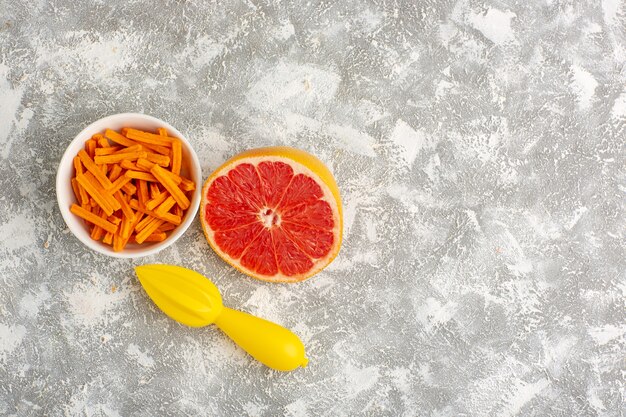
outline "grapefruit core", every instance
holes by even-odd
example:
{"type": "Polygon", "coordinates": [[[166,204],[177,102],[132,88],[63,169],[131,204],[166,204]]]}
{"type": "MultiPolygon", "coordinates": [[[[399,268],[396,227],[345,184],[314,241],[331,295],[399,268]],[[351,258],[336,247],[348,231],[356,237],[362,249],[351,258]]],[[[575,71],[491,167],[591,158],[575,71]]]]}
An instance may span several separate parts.
{"type": "Polygon", "coordinates": [[[342,238],[342,210],[339,190],[331,173],[323,163],[312,155],[300,150],[288,147],[268,147],[246,151],[230,159],[217,169],[206,181],[203,187],[200,217],[204,233],[210,245],[220,257],[237,269],[257,279],[274,282],[295,282],[307,279],[327,266],[338,254],[342,238]]]}

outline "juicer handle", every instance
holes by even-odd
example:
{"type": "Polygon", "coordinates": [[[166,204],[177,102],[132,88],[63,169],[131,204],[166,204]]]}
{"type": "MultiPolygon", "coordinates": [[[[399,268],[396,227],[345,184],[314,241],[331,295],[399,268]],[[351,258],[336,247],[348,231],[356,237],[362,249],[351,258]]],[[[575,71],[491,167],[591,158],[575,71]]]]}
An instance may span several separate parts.
{"type": "Polygon", "coordinates": [[[214,323],[223,331],[237,344],[258,361],[273,369],[281,371],[292,371],[300,366],[305,367],[309,361],[305,355],[305,349],[303,344],[297,336],[289,330],[276,324],[247,313],[225,307],[214,323]]]}

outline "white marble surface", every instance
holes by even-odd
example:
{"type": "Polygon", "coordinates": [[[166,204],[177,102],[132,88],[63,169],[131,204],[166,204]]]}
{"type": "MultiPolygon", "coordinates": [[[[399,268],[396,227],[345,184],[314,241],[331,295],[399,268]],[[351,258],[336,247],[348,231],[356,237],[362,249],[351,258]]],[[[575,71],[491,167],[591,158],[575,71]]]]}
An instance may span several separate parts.
{"type": "Polygon", "coordinates": [[[3,0],[0,11],[0,415],[39,416],[154,416],[158,415],[275,416],[618,416],[624,414],[626,333],[625,155],[626,123],[626,4],[620,0],[590,2],[483,0],[269,2],[3,0]],[[345,203],[345,242],[339,257],[326,271],[300,285],[275,285],[254,281],[226,266],[208,247],[197,222],[175,246],[150,259],[116,260],[87,251],[66,229],[56,206],[54,187],[55,168],[68,142],[86,125],[102,116],[125,111],[145,112],[168,121],[186,134],[199,153],[205,175],[232,154],[253,147],[282,143],[306,149],[326,161],[337,177],[345,203]],[[131,267],[146,262],[166,262],[190,267],[214,279],[228,304],[291,327],[305,342],[311,362],[306,369],[284,374],[270,371],[249,358],[215,329],[188,329],[173,322],[155,309],[138,284],[131,267]]]}

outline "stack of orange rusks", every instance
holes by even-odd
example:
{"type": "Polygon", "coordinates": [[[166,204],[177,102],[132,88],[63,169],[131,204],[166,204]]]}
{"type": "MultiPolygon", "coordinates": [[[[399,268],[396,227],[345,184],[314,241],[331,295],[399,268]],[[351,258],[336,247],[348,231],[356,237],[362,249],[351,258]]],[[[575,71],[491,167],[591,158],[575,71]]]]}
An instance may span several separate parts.
{"type": "Polygon", "coordinates": [[[181,223],[185,212],[190,206],[191,195],[196,186],[193,181],[181,176],[182,157],[182,146],[180,140],[169,136],[164,128],[159,128],[157,134],[124,127],[120,133],[107,129],[104,134],[97,134],[87,141],[84,149],[74,159],[75,177],[70,181],[78,204],[71,205],[71,212],[85,220],[90,227],[91,238],[113,246],[114,251],[121,251],[129,241],[140,244],[147,242],[159,242],[166,239],[168,233],[181,223]]]}

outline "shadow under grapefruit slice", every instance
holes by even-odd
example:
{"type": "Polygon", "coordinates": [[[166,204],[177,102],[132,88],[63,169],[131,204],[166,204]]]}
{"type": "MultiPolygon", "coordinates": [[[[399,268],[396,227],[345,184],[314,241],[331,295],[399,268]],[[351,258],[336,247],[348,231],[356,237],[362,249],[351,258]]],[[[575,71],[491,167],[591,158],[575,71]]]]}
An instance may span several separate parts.
{"type": "Polygon", "coordinates": [[[303,151],[287,147],[270,147],[250,150],[233,157],[216,170],[203,185],[200,218],[205,235],[209,243],[219,256],[238,270],[258,279],[275,282],[294,282],[306,279],[323,269],[335,258],[340,248],[342,237],[342,211],[339,191],[331,172],[315,157],[303,151]]]}

